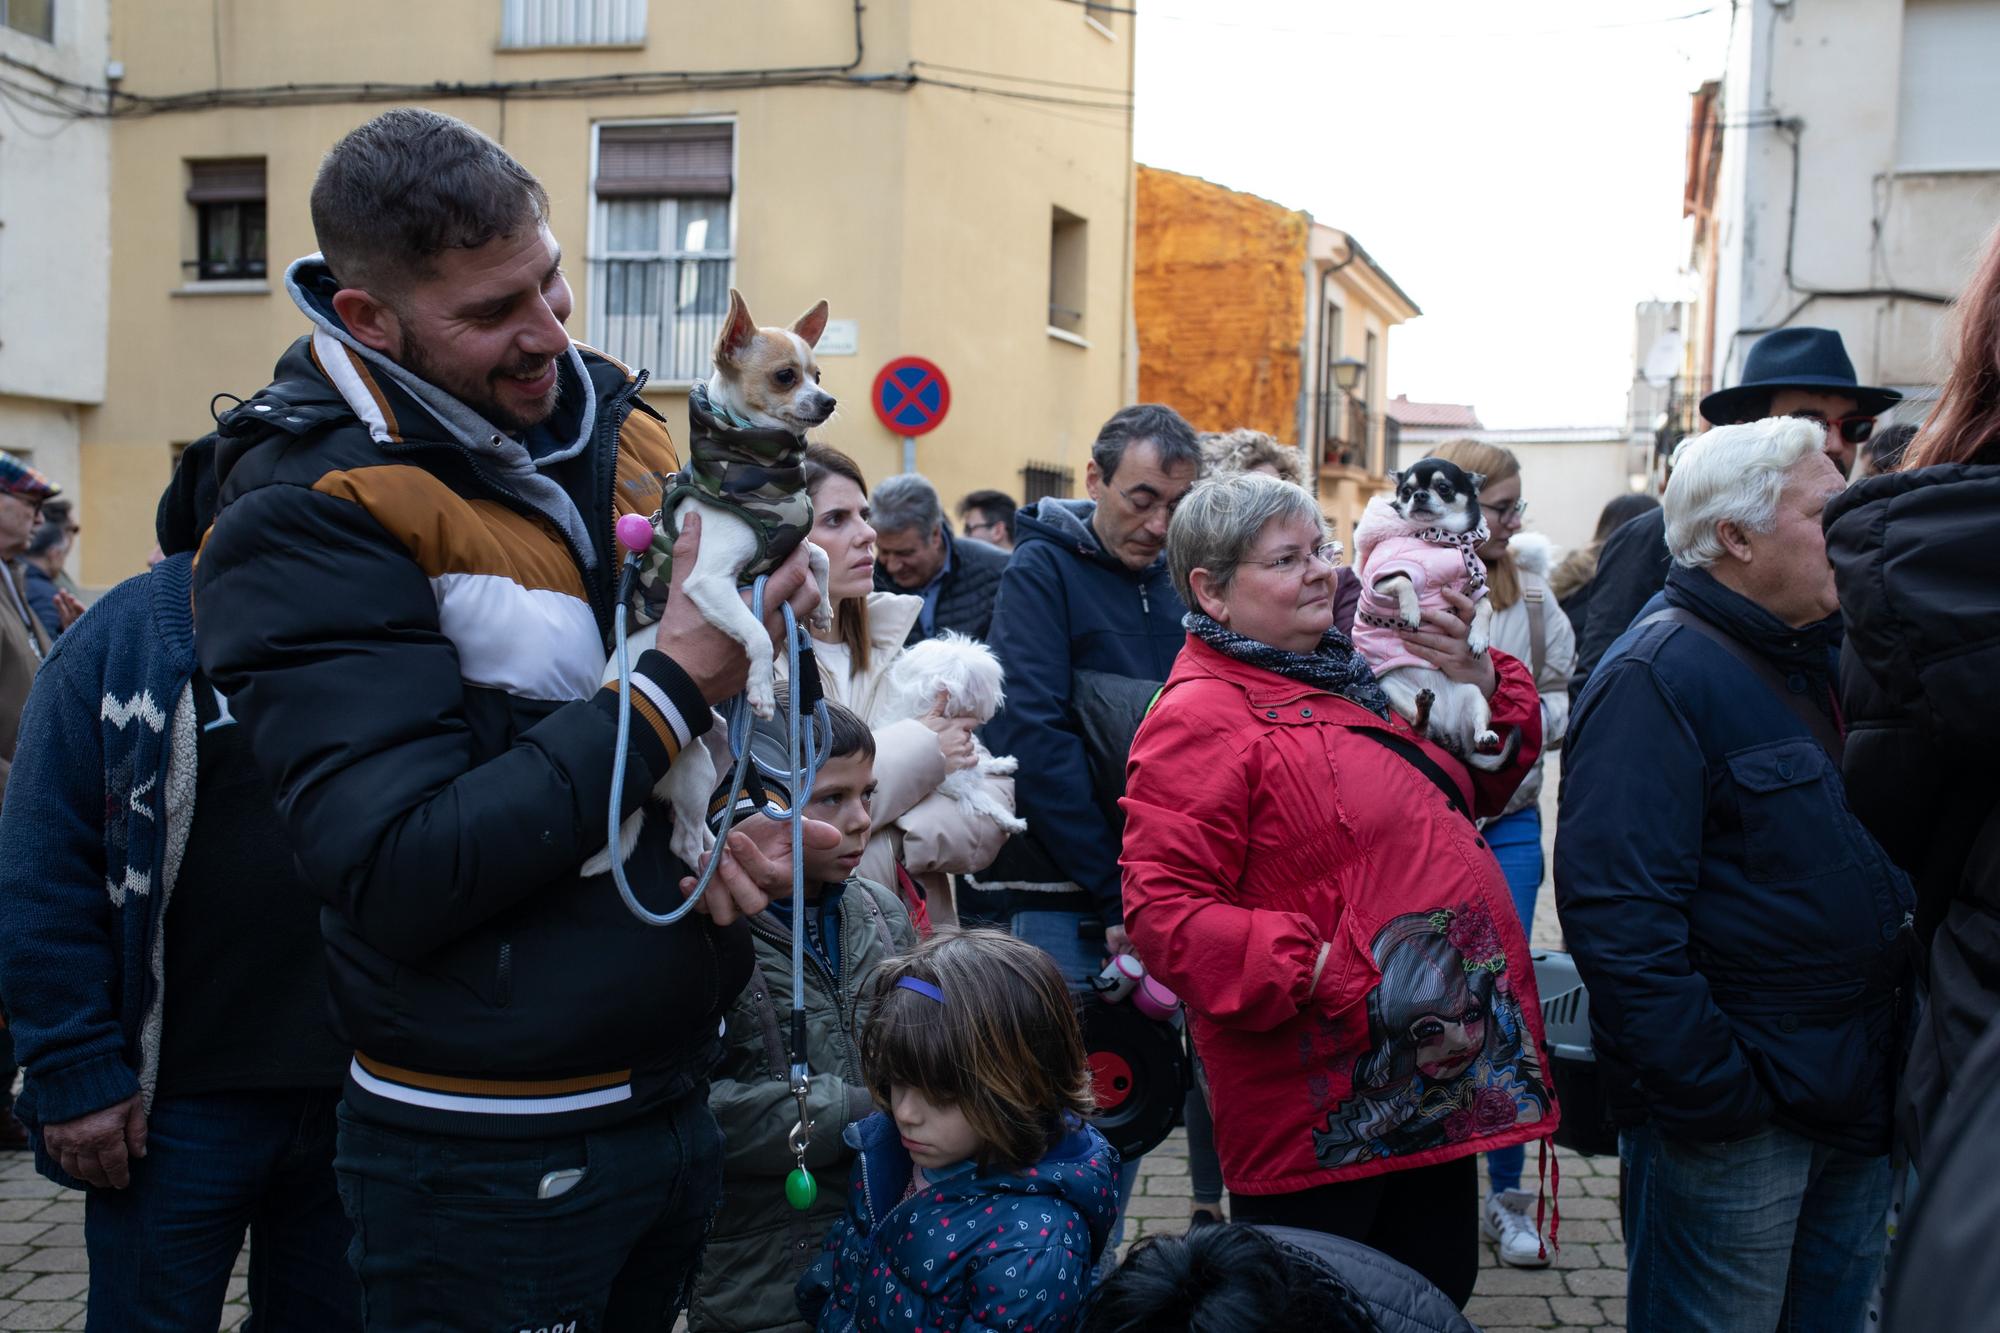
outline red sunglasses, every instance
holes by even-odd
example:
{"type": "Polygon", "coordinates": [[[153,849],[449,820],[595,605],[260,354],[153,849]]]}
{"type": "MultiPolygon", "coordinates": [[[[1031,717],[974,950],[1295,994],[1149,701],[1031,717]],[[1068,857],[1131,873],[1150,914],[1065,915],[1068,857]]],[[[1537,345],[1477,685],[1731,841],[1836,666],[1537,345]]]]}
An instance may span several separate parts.
{"type": "Polygon", "coordinates": [[[1871,437],[1876,424],[1876,417],[1869,415],[1855,415],[1829,420],[1822,414],[1809,409],[1788,414],[1791,418],[1812,421],[1822,425],[1831,433],[1836,430],[1847,443],[1854,445],[1863,444],[1871,437]]]}

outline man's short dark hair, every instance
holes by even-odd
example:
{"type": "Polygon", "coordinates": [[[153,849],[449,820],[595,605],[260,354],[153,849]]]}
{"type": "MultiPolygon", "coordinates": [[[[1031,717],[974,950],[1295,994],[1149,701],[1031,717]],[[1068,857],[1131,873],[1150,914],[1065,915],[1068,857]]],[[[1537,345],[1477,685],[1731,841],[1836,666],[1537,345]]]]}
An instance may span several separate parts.
{"type": "Polygon", "coordinates": [[[1104,480],[1110,480],[1115,474],[1127,447],[1132,443],[1152,442],[1158,450],[1160,467],[1170,469],[1181,463],[1191,463],[1198,475],[1203,465],[1203,456],[1195,431],[1176,410],[1161,404],[1138,404],[1122,409],[1105,422],[1092,446],[1091,456],[1104,480]]]}
{"type": "Polygon", "coordinates": [[[548,219],[549,198],[538,180],[494,141],[461,120],[420,108],[398,108],[378,116],[345,135],[323,159],[311,193],[311,217],[320,250],[339,283],[381,296],[434,274],[433,259],[449,249],[471,249],[539,226],[548,219]]]}
{"type": "Polygon", "coordinates": [[[961,520],[972,510],[979,510],[987,521],[1001,527],[1011,541],[1014,534],[1014,518],[1018,505],[1013,496],[998,490],[984,489],[970,492],[959,501],[956,511],[961,520]]]}
{"type": "Polygon", "coordinates": [[[67,534],[65,527],[60,521],[45,521],[32,532],[24,554],[31,556],[40,556],[62,544],[66,540],[67,534]]]}
{"type": "Polygon", "coordinates": [[[876,757],[877,748],[873,733],[864,720],[850,709],[831,700],[826,700],[830,733],[825,758],[834,759],[857,754],[871,761],[876,757]]]}

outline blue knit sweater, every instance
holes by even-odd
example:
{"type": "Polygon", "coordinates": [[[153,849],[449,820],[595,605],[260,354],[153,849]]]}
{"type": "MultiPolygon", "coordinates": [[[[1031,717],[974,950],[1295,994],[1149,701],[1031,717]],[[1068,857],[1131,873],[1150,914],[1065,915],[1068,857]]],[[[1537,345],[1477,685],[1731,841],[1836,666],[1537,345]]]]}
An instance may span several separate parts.
{"type": "MultiPolygon", "coordinates": [[[[196,669],[190,601],[192,558],[182,554],[112,589],[60,638],[37,676],[22,721],[4,812],[0,812],[0,995],[27,1079],[15,1110],[31,1128],[74,1119],[144,1091],[149,1105],[157,1074],[161,1012],[162,923],[194,813],[196,723],[190,681],[196,669]]],[[[36,1134],[37,1168],[58,1182],[79,1187],[48,1158],[36,1134]]]]}

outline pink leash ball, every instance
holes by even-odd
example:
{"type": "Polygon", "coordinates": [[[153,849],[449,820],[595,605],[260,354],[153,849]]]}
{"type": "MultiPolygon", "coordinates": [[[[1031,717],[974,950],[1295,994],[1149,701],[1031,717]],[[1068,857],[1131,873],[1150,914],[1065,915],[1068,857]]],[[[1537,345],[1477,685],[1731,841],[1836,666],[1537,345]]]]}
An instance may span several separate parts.
{"type": "Polygon", "coordinates": [[[650,547],[654,534],[653,524],[648,517],[635,513],[628,513],[620,518],[615,525],[615,531],[618,541],[630,552],[635,555],[643,553],[650,547]]]}

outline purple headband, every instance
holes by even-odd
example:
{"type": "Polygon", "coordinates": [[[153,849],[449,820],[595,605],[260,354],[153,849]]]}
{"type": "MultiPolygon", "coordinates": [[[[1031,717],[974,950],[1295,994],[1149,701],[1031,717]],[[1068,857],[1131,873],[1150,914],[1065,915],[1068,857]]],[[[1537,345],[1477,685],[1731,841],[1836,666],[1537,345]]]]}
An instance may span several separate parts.
{"type": "Polygon", "coordinates": [[[926,997],[942,1005],[945,1001],[945,996],[939,987],[934,984],[917,978],[906,976],[898,979],[896,983],[897,988],[910,990],[926,997]]]}

